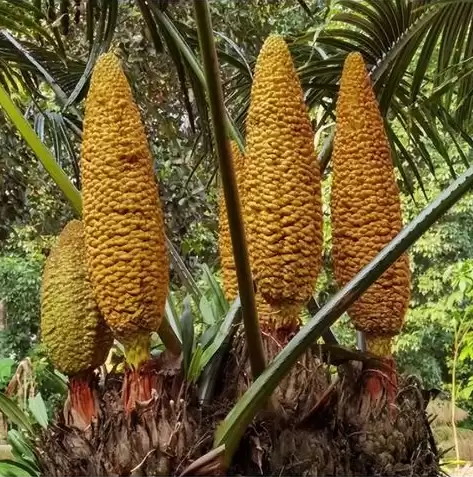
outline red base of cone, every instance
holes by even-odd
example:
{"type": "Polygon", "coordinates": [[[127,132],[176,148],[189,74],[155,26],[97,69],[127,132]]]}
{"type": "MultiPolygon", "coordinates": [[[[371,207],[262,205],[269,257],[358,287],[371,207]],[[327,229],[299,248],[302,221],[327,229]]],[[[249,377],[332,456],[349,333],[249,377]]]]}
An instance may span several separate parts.
{"type": "Polygon", "coordinates": [[[153,365],[155,362],[151,360],[136,369],[132,368],[128,368],[125,372],[122,390],[123,401],[125,410],[128,414],[129,413],[136,408],[137,403],[145,403],[151,400],[153,396],[153,389],[156,389],[157,383],[157,371],[153,365]]]}
{"type": "Polygon", "coordinates": [[[97,410],[96,397],[94,393],[95,381],[95,375],[91,373],[73,376],[69,379],[69,392],[65,407],[65,419],[68,424],[83,430],[87,428],[97,416],[97,410]]]}
{"type": "Polygon", "coordinates": [[[391,411],[391,416],[395,411],[395,402],[398,389],[398,379],[395,361],[392,357],[382,359],[383,367],[380,369],[369,368],[364,371],[364,386],[366,393],[374,404],[381,402],[383,400],[389,407],[391,411]]]}

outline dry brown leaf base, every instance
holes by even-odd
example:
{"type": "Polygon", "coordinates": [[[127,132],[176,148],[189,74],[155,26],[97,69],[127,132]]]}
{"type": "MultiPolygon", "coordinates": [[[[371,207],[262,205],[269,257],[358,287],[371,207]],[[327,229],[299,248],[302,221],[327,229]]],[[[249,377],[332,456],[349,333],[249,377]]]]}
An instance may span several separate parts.
{"type": "MultiPolygon", "coordinates": [[[[277,417],[266,412],[250,427],[243,439],[228,475],[242,475],[301,476],[433,476],[442,475],[439,464],[439,456],[427,417],[425,402],[421,384],[411,377],[404,378],[398,377],[398,387],[393,405],[391,393],[381,393],[376,402],[372,400],[368,387],[373,374],[373,369],[364,370],[361,363],[347,362],[338,368],[338,376],[332,380],[328,379],[326,365],[321,365],[315,349],[305,354],[275,392],[283,408],[277,411],[277,417]]],[[[234,363],[249,372],[241,362],[245,359],[244,348],[236,346],[234,353],[234,363]]],[[[240,375],[238,390],[239,394],[246,384],[240,375]]],[[[265,340],[264,345],[267,353],[276,349],[268,349],[269,342],[265,340]]]]}
{"type": "Polygon", "coordinates": [[[180,368],[180,360],[164,354],[153,363],[146,363],[148,369],[154,368],[155,376],[151,377],[154,387],[151,399],[146,402],[137,403],[135,409],[129,413],[125,412],[122,396],[123,376],[109,374],[102,389],[98,390],[100,405],[100,417],[86,429],[82,430],[67,425],[60,414],[58,421],[45,432],[38,443],[42,474],[50,476],[91,476],[168,475],[178,472],[200,455],[193,455],[192,448],[197,431],[197,423],[187,410],[189,388],[182,379],[180,368]]]}
{"type": "MultiPolygon", "coordinates": [[[[296,416],[306,415],[320,399],[331,382],[328,367],[321,362],[319,348],[315,347],[303,354],[285,378],[280,383],[273,395],[279,406],[279,411],[285,418],[289,420],[296,416]]],[[[247,354],[246,342],[240,335],[236,340],[234,356],[237,366],[238,379],[234,380],[237,384],[236,397],[243,395],[251,383],[251,371],[247,354]]],[[[279,336],[263,332],[262,337],[264,351],[268,363],[281,351],[292,338],[292,334],[281,333],[279,336]]],[[[228,382],[231,378],[229,377],[223,381],[228,382]]]]}
{"type": "MultiPolygon", "coordinates": [[[[437,452],[427,419],[421,387],[414,379],[400,379],[398,392],[395,400],[396,412],[391,412],[383,395],[377,403],[368,401],[365,384],[366,373],[350,362],[341,367],[336,382],[329,383],[326,367],[319,362],[314,352],[308,352],[276,393],[284,404],[275,411],[263,411],[246,432],[227,475],[370,476],[440,476],[437,452]],[[312,370],[316,378],[310,377],[307,370],[312,370]]],[[[241,390],[246,362],[238,345],[230,354],[222,370],[221,387],[211,405],[199,407],[194,392],[183,382],[178,364],[170,361],[156,362],[157,388],[151,401],[141,405],[128,417],[124,411],[120,394],[122,378],[110,376],[99,394],[102,419],[83,432],[59,422],[49,428],[39,443],[43,475],[60,476],[99,476],[179,475],[190,465],[211,450],[214,430],[232,406],[241,390]]],[[[209,475],[209,469],[216,469],[210,461],[206,466],[188,475],[209,475]]]]}
{"type": "Polygon", "coordinates": [[[333,387],[333,391],[324,397],[324,403],[311,414],[304,417],[300,423],[293,423],[274,433],[277,437],[270,447],[267,472],[274,475],[399,476],[433,476],[440,475],[438,454],[426,415],[420,385],[409,379],[402,381],[395,401],[396,413],[392,413],[384,396],[376,403],[370,402],[370,397],[363,391],[362,378],[355,375],[357,379],[353,380],[354,375],[342,377],[333,387]]]}

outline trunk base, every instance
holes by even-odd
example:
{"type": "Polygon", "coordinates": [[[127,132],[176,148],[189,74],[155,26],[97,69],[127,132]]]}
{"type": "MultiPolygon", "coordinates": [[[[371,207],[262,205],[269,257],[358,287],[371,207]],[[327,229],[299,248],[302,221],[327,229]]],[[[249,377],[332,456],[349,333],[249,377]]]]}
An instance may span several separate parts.
{"type": "Polygon", "coordinates": [[[173,356],[163,353],[160,357],[147,363],[148,370],[154,367],[152,398],[146,402],[137,401],[132,409],[126,410],[121,393],[124,385],[122,375],[107,375],[103,390],[97,390],[101,407],[101,422],[93,423],[85,432],[67,425],[62,417],[44,433],[39,444],[42,474],[53,476],[84,476],[169,475],[181,471],[184,466],[199,456],[192,452],[193,439],[196,433],[196,422],[187,410],[187,395],[190,391],[181,376],[181,361],[173,356]]]}
{"type": "MultiPolygon", "coordinates": [[[[322,363],[319,348],[315,346],[305,352],[276,389],[273,395],[279,406],[279,410],[283,412],[286,419],[292,419],[306,414],[318,402],[330,383],[329,368],[322,363]]],[[[239,366],[242,371],[238,374],[237,383],[236,397],[243,395],[251,383],[251,370],[247,356],[246,343],[242,335],[237,342],[234,355],[238,356],[239,366]]],[[[285,347],[297,330],[292,333],[283,333],[275,334],[263,333],[262,338],[264,351],[268,364],[285,347]]],[[[231,376],[224,381],[230,383],[231,376]]]]}
{"type": "MultiPolygon", "coordinates": [[[[277,410],[261,412],[247,430],[226,475],[400,476],[441,476],[438,454],[427,419],[421,386],[413,378],[399,379],[399,386],[394,401],[397,411],[393,418],[386,393],[381,394],[377,406],[366,406],[366,384],[361,363],[348,362],[339,367],[338,377],[330,382],[329,367],[320,362],[315,348],[303,356],[275,393],[279,403],[277,410]]],[[[93,422],[86,432],[66,425],[63,418],[44,433],[38,445],[43,475],[60,476],[128,476],[153,475],[224,475],[221,457],[212,447],[214,431],[246,386],[244,348],[240,340],[225,361],[215,398],[210,405],[200,406],[196,398],[195,389],[186,384],[182,377],[180,361],[164,354],[153,362],[154,370],[152,397],[148,402],[138,402],[128,415],[122,400],[123,376],[108,375],[103,390],[98,391],[101,413],[100,422],[93,422]]],[[[284,343],[276,343],[272,340],[265,340],[266,355],[271,358],[284,343]]]]}
{"type": "Polygon", "coordinates": [[[399,411],[393,419],[389,404],[382,397],[376,409],[370,409],[363,417],[360,413],[360,406],[363,402],[365,390],[360,384],[360,373],[353,376],[342,376],[321,399],[309,415],[304,416],[299,421],[283,419],[259,419],[246,433],[227,475],[277,475],[296,476],[304,475],[333,476],[440,476],[439,456],[426,414],[421,388],[412,378],[402,380],[394,403],[399,411]]]}

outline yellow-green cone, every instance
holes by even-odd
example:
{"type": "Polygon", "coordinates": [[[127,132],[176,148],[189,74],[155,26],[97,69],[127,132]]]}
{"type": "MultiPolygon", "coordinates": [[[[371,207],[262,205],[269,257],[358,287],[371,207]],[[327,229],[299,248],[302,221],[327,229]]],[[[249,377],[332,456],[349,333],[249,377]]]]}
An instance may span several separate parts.
{"type": "Polygon", "coordinates": [[[113,337],[98,309],[86,270],[83,225],[79,220],[73,220],[66,225],[60,234],[58,242],[51,251],[44,268],[41,291],[41,336],[53,364],[59,371],[70,376],[91,371],[104,363],[113,342],[113,337]]]}

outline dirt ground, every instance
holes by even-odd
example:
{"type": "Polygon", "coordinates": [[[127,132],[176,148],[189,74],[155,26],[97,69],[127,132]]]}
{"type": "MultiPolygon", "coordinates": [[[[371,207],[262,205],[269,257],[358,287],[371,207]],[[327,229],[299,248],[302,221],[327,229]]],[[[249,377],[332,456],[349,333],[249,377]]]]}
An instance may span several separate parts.
{"type": "Polygon", "coordinates": [[[12,457],[10,446],[6,444],[0,443],[0,460],[3,459],[11,459],[12,457]]]}

